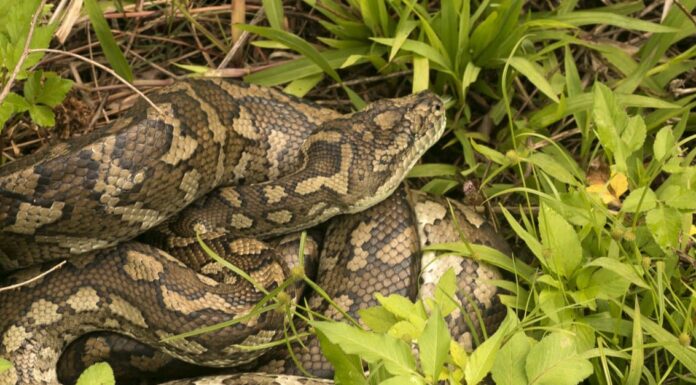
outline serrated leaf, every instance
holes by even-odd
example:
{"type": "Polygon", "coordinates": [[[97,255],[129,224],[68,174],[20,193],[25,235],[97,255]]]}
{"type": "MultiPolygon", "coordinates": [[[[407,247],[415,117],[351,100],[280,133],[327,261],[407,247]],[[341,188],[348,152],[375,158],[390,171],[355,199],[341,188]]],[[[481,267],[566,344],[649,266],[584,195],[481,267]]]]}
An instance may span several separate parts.
{"type": "Polygon", "coordinates": [[[621,138],[629,153],[634,152],[642,148],[646,138],[646,126],[642,117],[638,115],[629,118],[626,127],[623,132],[621,138]]]}
{"type": "Polygon", "coordinates": [[[537,342],[529,337],[522,331],[513,335],[498,353],[491,371],[494,383],[498,385],[525,385],[528,383],[525,371],[525,362],[532,347],[537,342]]]}
{"type": "Polygon", "coordinates": [[[544,248],[549,254],[547,259],[549,266],[555,273],[565,277],[570,277],[579,265],[582,259],[582,247],[577,234],[573,227],[559,213],[543,203],[540,208],[539,217],[539,230],[544,248]]]}
{"type": "Polygon", "coordinates": [[[516,56],[511,58],[507,61],[510,65],[523,75],[543,93],[555,103],[559,103],[560,101],[557,96],[551,85],[547,80],[547,76],[543,73],[541,67],[535,63],[534,63],[523,57],[516,56]]]}
{"type": "Polygon", "coordinates": [[[421,334],[421,329],[416,328],[410,321],[401,320],[392,325],[387,332],[387,334],[393,337],[409,342],[418,338],[421,334]]]}
{"type": "Polygon", "coordinates": [[[572,334],[560,332],[555,332],[548,335],[530,349],[526,359],[525,368],[529,385],[576,385],[593,373],[593,367],[589,360],[582,358],[577,350],[577,342],[572,334]]]}
{"type": "Polygon", "coordinates": [[[338,322],[315,321],[311,324],[326,336],[329,341],[340,346],[343,351],[349,354],[356,354],[360,356],[369,363],[373,363],[382,362],[386,370],[390,373],[396,375],[410,375],[415,373],[415,362],[411,353],[409,345],[403,341],[390,336],[369,332],[338,322]]]}
{"type": "Polygon", "coordinates": [[[380,304],[388,311],[400,318],[407,320],[414,324],[419,330],[422,330],[426,320],[420,317],[415,309],[417,305],[413,303],[408,299],[402,296],[394,294],[385,297],[378,293],[374,296],[380,304]]]}
{"type": "Polygon", "coordinates": [[[37,124],[44,127],[51,127],[55,125],[55,116],[53,112],[49,107],[42,105],[38,105],[34,104],[29,109],[29,113],[32,120],[37,124]]]}
{"type": "Polygon", "coordinates": [[[114,71],[129,82],[133,82],[133,76],[132,71],[123,53],[115,40],[101,9],[95,0],[84,0],[85,8],[104,53],[108,61],[111,65],[114,71]]]}
{"type": "Polygon", "coordinates": [[[594,101],[592,110],[598,138],[604,147],[613,152],[619,151],[619,137],[626,125],[628,118],[623,109],[617,102],[613,93],[609,88],[601,83],[597,82],[593,89],[593,93],[594,101]]]}
{"type": "Polygon", "coordinates": [[[115,380],[113,371],[109,365],[103,361],[92,365],[85,370],[78,378],[76,385],[115,385],[115,380]]]}
{"type": "Polygon", "coordinates": [[[659,190],[659,199],[669,206],[677,209],[688,210],[696,210],[696,191],[691,190],[679,185],[669,185],[659,190]]]}
{"type": "Polygon", "coordinates": [[[373,331],[380,333],[386,333],[398,320],[393,314],[381,306],[374,306],[372,307],[358,310],[358,313],[362,322],[373,331]]]}
{"type": "Polygon", "coordinates": [[[658,132],[655,138],[653,145],[653,152],[654,156],[657,161],[661,161],[665,159],[668,155],[672,155],[674,150],[675,140],[672,130],[671,126],[665,126],[658,132]]]}
{"type": "Polygon", "coordinates": [[[31,104],[22,96],[11,91],[7,96],[3,104],[7,104],[11,105],[16,113],[28,111],[31,106],[31,104]]]}
{"type": "Polygon", "coordinates": [[[448,268],[440,278],[436,286],[435,293],[435,303],[439,306],[442,316],[447,316],[459,306],[454,300],[457,287],[456,276],[452,268],[448,268]]]}
{"type": "Polygon", "coordinates": [[[625,212],[634,213],[647,211],[656,207],[657,203],[656,194],[648,187],[641,187],[634,190],[624,199],[621,209],[625,212]]]}
{"type": "Polygon", "coordinates": [[[44,82],[36,99],[36,103],[41,103],[53,108],[62,103],[72,86],[73,82],[67,79],[64,79],[52,72],[44,72],[44,82]]]}
{"type": "Polygon", "coordinates": [[[666,252],[670,252],[678,247],[681,227],[681,219],[680,214],[675,208],[660,206],[648,212],[646,216],[646,224],[657,244],[666,252]]]}
{"type": "Polygon", "coordinates": [[[422,333],[418,339],[419,355],[423,371],[433,379],[437,379],[443,367],[449,351],[451,338],[447,325],[444,320],[442,315],[436,306],[431,312],[422,333]]]}

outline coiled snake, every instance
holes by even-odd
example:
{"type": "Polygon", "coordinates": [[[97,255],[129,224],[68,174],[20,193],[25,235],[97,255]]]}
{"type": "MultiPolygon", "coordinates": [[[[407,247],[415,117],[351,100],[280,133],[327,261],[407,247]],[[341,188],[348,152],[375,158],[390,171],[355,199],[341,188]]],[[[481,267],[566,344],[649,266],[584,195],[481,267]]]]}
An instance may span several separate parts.
{"type": "MultiPolygon", "coordinates": [[[[221,283],[197,272],[220,273],[195,245],[197,232],[220,254],[236,255],[233,261],[268,291],[281,285],[289,270],[280,257],[258,240],[240,237],[268,237],[313,226],[337,215],[362,211],[389,197],[416,161],[442,135],[445,117],[442,102],[430,92],[372,103],[360,112],[343,116],[273,90],[216,79],[199,79],[178,82],[151,95],[153,105],[138,103],[122,119],[92,134],[58,145],[0,168],[0,271],[23,269],[6,279],[7,283],[22,281],[40,271],[39,263],[70,257],[67,265],[56,273],[13,292],[0,293],[0,356],[15,363],[11,370],[0,375],[0,384],[57,384],[55,365],[65,345],[91,330],[116,331],[163,350],[177,358],[209,366],[228,366],[252,362],[260,353],[238,349],[235,344],[254,345],[278,339],[283,316],[274,311],[247,318],[237,325],[182,340],[161,341],[166,337],[221,322],[249,312],[264,295],[238,276],[227,276],[221,283]],[[150,244],[128,241],[149,230],[146,237],[150,244]],[[167,253],[150,245],[166,247],[167,253]]],[[[363,273],[370,269],[363,254],[347,269],[363,273]]]]}

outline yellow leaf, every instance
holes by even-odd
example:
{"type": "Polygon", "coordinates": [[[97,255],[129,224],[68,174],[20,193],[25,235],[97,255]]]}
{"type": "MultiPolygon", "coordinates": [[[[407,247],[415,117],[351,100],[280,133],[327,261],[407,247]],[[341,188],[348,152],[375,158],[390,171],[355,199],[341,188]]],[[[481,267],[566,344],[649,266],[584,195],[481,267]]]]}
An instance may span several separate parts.
{"type": "Polygon", "coordinates": [[[592,193],[598,195],[604,204],[608,204],[613,202],[616,203],[616,199],[613,195],[609,190],[605,184],[592,184],[586,188],[586,192],[592,193]]]}
{"type": "Polygon", "coordinates": [[[691,236],[696,235],[696,226],[692,224],[689,231],[689,235],[691,236]]]}
{"type": "Polygon", "coordinates": [[[612,175],[609,181],[609,185],[613,192],[614,197],[618,198],[625,193],[628,189],[628,182],[627,178],[624,173],[617,172],[612,175]]]}

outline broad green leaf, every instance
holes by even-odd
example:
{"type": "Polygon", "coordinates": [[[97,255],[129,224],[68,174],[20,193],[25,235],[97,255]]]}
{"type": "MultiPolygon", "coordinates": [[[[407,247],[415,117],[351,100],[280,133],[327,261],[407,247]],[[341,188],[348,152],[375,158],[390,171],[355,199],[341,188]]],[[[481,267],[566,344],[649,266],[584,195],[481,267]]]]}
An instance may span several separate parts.
{"type": "Polygon", "coordinates": [[[392,325],[387,332],[387,334],[393,337],[409,342],[417,338],[422,334],[422,330],[415,327],[413,323],[409,322],[410,321],[401,320],[392,325]]]}
{"type": "Polygon", "coordinates": [[[509,58],[508,63],[519,72],[522,74],[544,94],[555,103],[559,103],[560,101],[557,96],[551,85],[547,80],[547,76],[543,72],[540,66],[523,57],[516,56],[509,58]]]}
{"type": "Polygon", "coordinates": [[[547,174],[563,183],[576,186],[582,185],[570,172],[570,171],[550,155],[539,152],[535,152],[529,158],[529,162],[539,167],[547,174]]]}
{"type": "Polygon", "coordinates": [[[420,317],[418,313],[415,309],[417,305],[413,303],[408,299],[402,296],[394,294],[385,297],[378,293],[374,296],[380,304],[387,310],[398,317],[411,322],[421,331],[425,324],[426,320],[420,317]]]}
{"type": "Polygon", "coordinates": [[[443,367],[449,351],[451,338],[448,328],[438,307],[431,309],[431,313],[426,323],[422,333],[418,339],[419,355],[423,371],[433,379],[437,379],[443,367]]]}
{"type": "Polygon", "coordinates": [[[84,0],[85,7],[93,27],[107,59],[113,68],[115,72],[125,79],[129,82],[133,82],[133,76],[132,71],[123,53],[116,42],[110,29],[96,0],[84,0]]]}
{"type": "Polygon", "coordinates": [[[593,373],[593,367],[589,360],[582,358],[577,350],[577,342],[572,334],[561,332],[554,332],[544,337],[541,341],[530,348],[525,365],[529,385],[576,385],[593,373]]]}
{"type": "Polygon", "coordinates": [[[656,194],[648,187],[641,187],[630,192],[630,193],[624,200],[622,206],[622,211],[632,213],[648,211],[656,207],[657,203],[656,194]]]}
{"type": "Polygon", "coordinates": [[[413,55],[413,60],[412,92],[415,93],[426,90],[429,88],[430,81],[429,77],[430,69],[429,62],[427,58],[421,56],[417,55],[413,55]]]}
{"type": "Polygon", "coordinates": [[[12,368],[12,363],[2,358],[0,358],[0,373],[2,373],[12,368]]]}
{"type": "Polygon", "coordinates": [[[364,309],[357,310],[362,322],[373,331],[380,333],[386,333],[398,320],[393,314],[381,306],[375,306],[364,309]]]}
{"type": "Polygon", "coordinates": [[[454,364],[458,366],[459,368],[464,369],[468,361],[468,355],[465,349],[455,340],[450,340],[450,355],[454,364]]]}
{"type": "Polygon", "coordinates": [[[99,362],[88,367],[78,378],[76,385],[115,385],[115,380],[113,371],[107,363],[103,362],[99,362]]]}
{"type": "Polygon", "coordinates": [[[525,385],[528,383],[525,371],[525,363],[529,352],[536,342],[535,340],[527,336],[523,331],[519,331],[510,338],[502,347],[498,353],[491,371],[494,383],[498,385],[525,385]]]}
{"type": "Polygon", "coordinates": [[[6,122],[14,115],[15,111],[13,105],[9,103],[4,103],[0,104],[0,133],[1,133],[3,129],[6,122]]]}
{"type": "Polygon", "coordinates": [[[607,300],[620,298],[624,296],[630,285],[630,281],[626,278],[607,268],[602,267],[593,272],[587,282],[582,284],[577,285],[582,289],[575,292],[570,292],[571,296],[579,303],[593,306],[594,300],[601,299],[607,300]]]}
{"type": "Polygon", "coordinates": [[[22,96],[11,91],[4,100],[3,104],[7,104],[11,106],[15,113],[25,112],[28,111],[31,106],[31,104],[22,96]]]}
{"type": "Polygon", "coordinates": [[[262,0],[262,5],[266,15],[268,21],[272,28],[280,30],[284,29],[283,28],[283,24],[284,14],[282,0],[262,0]]]}
{"type": "Polygon", "coordinates": [[[514,311],[508,311],[505,318],[496,332],[492,335],[480,345],[476,349],[469,357],[464,373],[467,384],[477,384],[485,378],[493,366],[496,357],[499,351],[504,338],[512,330],[520,323],[514,311]]]}
{"type": "Polygon", "coordinates": [[[367,385],[368,381],[365,377],[361,361],[358,356],[346,354],[339,346],[330,342],[323,333],[318,330],[316,334],[320,344],[322,352],[332,365],[335,371],[335,380],[336,384],[351,385],[367,385]]]}
{"type": "Polygon", "coordinates": [[[452,268],[448,268],[440,278],[436,286],[435,293],[435,301],[444,317],[448,316],[453,311],[459,306],[454,300],[457,288],[456,276],[452,268]]]}
{"type": "Polygon", "coordinates": [[[658,132],[655,138],[653,145],[653,153],[657,161],[661,161],[665,159],[668,155],[672,155],[674,151],[675,141],[671,126],[665,126],[658,132]]]}
{"type": "Polygon", "coordinates": [[[618,151],[619,147],[618,138],[626,126],[628,118],[623,109],[617,102],[613,92],[606,86],[598,82],[596,82],[593,90],[594,100],[593,109],[592,109],[598,137],[604,147],[613,152],[618,151]]]}
{"type": "Polygon", "coordinates": [[[293,34],[284,31],[271,28],[251,25],[238,25],[239,28],[261,36],[265,38],[277,41],[305,56],[313,62],[336,81],[340,82],[341,80],[338,74],[324,57],[309,43],[303,39],[293,34]]]}
{"type": "Polygon", "coordinates": [[[29,75],[25,82],[23,86],[23,91],[25,99],[31,104],[37,104],[36,99],[40,93],[42,72],[41,70],[37,70],[29,75]]]}
{"type": "Polygon", "coordinates": [[[638,115],[628,118],[627,124],[621,137],[622,141],[628,150],[628,154],[634,152],[642,148],[646,138],[646,126],[642,117],[638,115]]]}
{"type": "Polygon", "coordinates": [[[546,204],[542,204],[540,208],[539,217],[539,230],[544,250],[548,252],[548,263],[550,268],[557,274],[566,277],[570,277],[579,265],[582,259],[582,247],[576,231],[564,218],[546,204]]]}
{"type": "Polygon", "coordinates": [[[381,385],[424,385],[425,383],[421,377],[413,375],[409,376],[398,376],[392,377],[386,380],[378,382],[381,385]]]}
{"type": "Polygon", "coordinates": [[[690,210],[696,210],[696,191],[687,188],[679,185],[669,185],[659,190],[659,199],[669,206],[677,209],[690,210]]]}
{"type": "Polygon", "coordinates": [[[329,341],[341,347],[343,351],[349,354],[356,354],[362,357],[366,361],[370,363],[376,363],[381,361],[388,372],[395,375],[410,375],[415,373],[415,362],[411,353],[409,345],[403,341],[390,336],[366,331],[338,322],[315,321],[311,323],[312,325],[326,336],[329,341]]]}
{"type": "Polygon", "coordinates": [[[606,257],[599,257],[589,262],[586,266],[598,266],[612,271],[621,277],[626,279],[635,285],[647,289],[649,287],[640,276],[637,272],[635,268],[628,264],[612,258],[606,257]]]}
{"type": "Polygon", "coordinates": [[[661,206],[649,211],[646,216],[646,224],[657,244],[666,252],[670,252],[678,247],[681,227],[681,218],[680,214],[675,208],[661,206]]]}

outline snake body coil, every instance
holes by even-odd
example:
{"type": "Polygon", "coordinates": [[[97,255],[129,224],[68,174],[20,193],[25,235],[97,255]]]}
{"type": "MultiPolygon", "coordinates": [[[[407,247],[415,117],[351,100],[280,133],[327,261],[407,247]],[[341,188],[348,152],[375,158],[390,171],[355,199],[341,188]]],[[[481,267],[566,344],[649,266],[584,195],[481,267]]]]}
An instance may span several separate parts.
{"type": "MultiPolygon", "coordinates": [[[[245,352],[233,345],[258,345],[278,338],[283,316],[273,311],[247,318],[231,327],[177,341],[165,338],[247,314],[263,296],[258,288],[234,275],[220,275],[221,268],[196,247],[195,234],[201,234],[219,254],[228,255],[267,291],[280,286],[290,268],[265,243],[239,236],[267,237],[310,227],[339,214],[360,212],[389,197],[418,158],[444,131],[444,108],[438,98],[430,92],[372,103],[365,110],[344,116],[265,88],[241,85],[223,80],[199,79],[178,82],[151,95],[152,104],[138,103],[123,118],[105,128],[71,142],[64,143],[0,168],[0,270],[11,271],[70,256],[67,265],[50,276],[12,292],[0,293],[0,356],[14,362],[14,368],[0,375],[0,385],[57,383],[55,365],[63,348],[82,334],[97,330],[117,331],[189,362],[213,366],[236,365],[254,360],[260,352],[245,352]],[[129,240],[149,230],[145,238],[167,251],[129,240]]],[[[369,302],[373,295],[364,289],[377,284],[367,279],[358,288],[348,272],[377,280],[390,268],[408,293],[413,292],[417,249],[406,246],[426,230],[411,228],[409,238],[378,239],[381,229],[371,233],[362,219],[352,219],[359,222],[336,225],[334,231],[354,239],[347,265],[330,267],[342,250],[325,252],[320,263],[321,275],[331,278],[327,285],[351,313],[353,304],[369,302]],[[368,259],[383,258],[384,270],[367,264],[368,259]]],[[[36,266],[14,273],[5,283],[20,282],[41,270],[36,266]]],[[[327,241],[336,249],[343,241],[330,233],[327,241]]],[[[367,215],[379,216],[380,205],[367,215]]],[[[394,199],[405,199],[401,191],[394,199]]]]}

